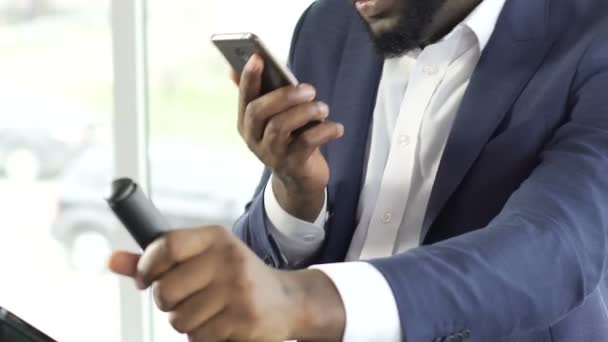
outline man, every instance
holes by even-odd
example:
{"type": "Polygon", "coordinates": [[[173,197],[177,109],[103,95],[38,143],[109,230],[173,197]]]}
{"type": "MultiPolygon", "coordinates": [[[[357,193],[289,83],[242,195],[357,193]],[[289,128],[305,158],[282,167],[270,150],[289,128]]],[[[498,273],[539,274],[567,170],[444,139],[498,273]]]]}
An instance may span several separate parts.
{"type": "Polygon", "coordinates": [[[136,278],[141,288],[152,285],[158,306],[169,313],[172,325],[195,341],[279,341],[287,339],[330,341],[454,341],[563,342],[608,340],[607,279],[608,195],[608,2],[599,0],[319,0],[303,16],[294,35],[290,64],[303,86],[282,89],[259,98],[261,59],[253,56],[240,80],[239,131],[253,152],[268,166],[251,204],[233,229],[249,248],[218,226],[176,231],[155,243],[142,256],[116,253],[111,264],[113,271],[136,278]],[[320,124],[299,130],[313,120],[320,124]]]}

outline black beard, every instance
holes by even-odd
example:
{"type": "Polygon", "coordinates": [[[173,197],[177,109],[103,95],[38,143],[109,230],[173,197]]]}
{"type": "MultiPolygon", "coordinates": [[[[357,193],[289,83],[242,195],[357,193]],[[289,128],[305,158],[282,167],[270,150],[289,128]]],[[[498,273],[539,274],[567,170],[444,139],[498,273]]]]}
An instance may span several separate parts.
{"type": "Polygon", "coordinates": [[[412,50],[423,47],[433,42],[427,41],[429,37],[424,37],[425,32],[429,27],[435,15],[446,0],[401,0],[401,13],[395,26],[389,31],[377,34],[372,31],[370,26],[366,25],[371,35],[373,43],[380,54],[384,55],[385,58],[393,58],[402,56],[412,50]]]}

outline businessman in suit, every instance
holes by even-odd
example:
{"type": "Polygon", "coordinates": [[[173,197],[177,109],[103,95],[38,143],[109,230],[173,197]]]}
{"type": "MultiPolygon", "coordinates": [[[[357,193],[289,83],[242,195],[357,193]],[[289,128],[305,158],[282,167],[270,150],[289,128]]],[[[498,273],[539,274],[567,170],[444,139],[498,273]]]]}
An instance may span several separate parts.
{"type": "Polygon", "coordinates": [[[259,96],[262,60],[254,55],[240,78],[239,131],[250,148],[268,166],[253,199],[230,233],[220,226],[176,231],[155,242],[142,256],[120,252],[112,256],[111,267],[115,272],[134,277],[141,289],[152,285],[158,306],[169,313],[172,325],[195,341],[278,341],[288,339],[331,341],[464,341],[545,342],[608,341],[608,262],[608,1],[598,0],[318,0],[305,12],[295,31],[289,64],[302,84],[259,96]]]}

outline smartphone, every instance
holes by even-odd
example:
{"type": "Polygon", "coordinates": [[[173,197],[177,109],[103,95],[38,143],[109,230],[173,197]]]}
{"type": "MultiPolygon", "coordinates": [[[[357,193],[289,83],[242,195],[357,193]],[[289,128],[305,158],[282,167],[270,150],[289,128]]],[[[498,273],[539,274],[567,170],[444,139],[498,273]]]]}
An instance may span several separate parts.
{"type": "Polygon", "coordinates": [[[262,75],[261,95],[263,95],[285,86],[296,86],[299,82],[289,69],[281,64],[276,59],[265,46],[259,37],[252,33],[231,33],[227,34],[215,34],[210,38],[213,43],[223,55],[228,62],[238,75],[242,74],[244,67],[251,56],[255,53],[259,55],[264,61],[264,69],[262,75]]]}
{"type": "Polygon", "coordinates": [[[21,342],[57,342],[31,325],[0,306],[0,341],[21,342]]]}

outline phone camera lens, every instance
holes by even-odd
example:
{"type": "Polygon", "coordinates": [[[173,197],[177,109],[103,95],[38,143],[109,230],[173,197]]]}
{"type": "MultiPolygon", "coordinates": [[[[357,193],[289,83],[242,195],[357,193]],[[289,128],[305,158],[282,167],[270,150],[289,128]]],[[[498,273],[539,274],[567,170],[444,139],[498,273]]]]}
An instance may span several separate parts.
{"type": "Polygon", "coordinates": [[[241,48],[237,48],[235,51],[236,55],[243,61],[246,62],[249,60],[250,56],[245,50],[241,48]]]}

